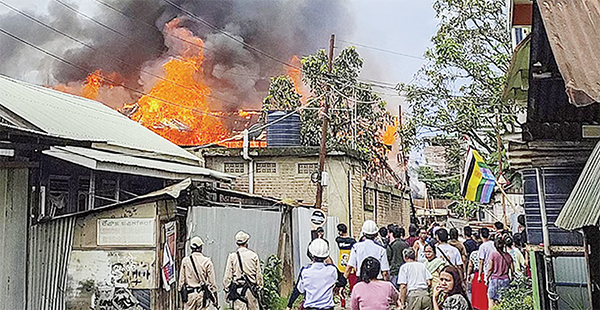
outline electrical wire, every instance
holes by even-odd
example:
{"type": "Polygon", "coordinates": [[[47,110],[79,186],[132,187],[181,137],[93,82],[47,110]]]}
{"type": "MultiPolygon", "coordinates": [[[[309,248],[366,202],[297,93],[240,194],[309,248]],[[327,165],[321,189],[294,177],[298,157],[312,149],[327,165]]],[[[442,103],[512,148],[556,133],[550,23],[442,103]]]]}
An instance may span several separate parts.
{"type": "MultiPolygon", "coordinates": [[[[193,19],[218,32],[222,34],[232,40],[241,44],[245,47],[272,60],[284,65],[295,69],[302,70],[302,69],[296,66],[284,61],[280,60],[273,56],[247,43],[242,40],[237,39],[237,38],[225,31],[215,26],[175,3],[169,0],[161,0],[180,10],[193,19]]],[[[54,1],[60,1],[56,0],[54,1]]]]}
{"type": "MultiPolygon", "coordinates": [[[[9,37],[43,53],[55,59],[71,66],[84,72],[88,72],[88,70],[61,57],[56,55],[25,40],[1,28],[0,27],[0,32],[9,37]]],[[[107,78],[103,78],[116,86],[120,86],[131,91],[168,104],[193,111],[206,116],[214,117],[218,118],[223,116],[210,113],[197,109],[188,107],[178,104],[172,102],[149,94],[135,89],[107,78]]]]}
{"type": "Polygon", "coordinates": [[[129,63],[119,58],[115,57],[84,42],[45,23],[26,13],[12,6],[1,0],[0,0],[0,4],[10,9],[43,27],[61,35],[70,39],[110,59],[114,59],[120,63],[156,78],[170,83],[201,95],[212,98],[219,101],[233,104],[237,104],[236,102],[230,101],[215,97],[209,94],[203,94],[194,89],[190,87],[165,78],[143,69],[141,66],[136,66],[129,63]]]}
{"type": "Polygon", "coordinates": [[[379,48],[360,44],[347,41],[338,39],[338,41],[352,45],[383,52],[392,54],[420,60],[426,60],[425,58],[418,56],[407,54],[389,50],[379,48]]]}

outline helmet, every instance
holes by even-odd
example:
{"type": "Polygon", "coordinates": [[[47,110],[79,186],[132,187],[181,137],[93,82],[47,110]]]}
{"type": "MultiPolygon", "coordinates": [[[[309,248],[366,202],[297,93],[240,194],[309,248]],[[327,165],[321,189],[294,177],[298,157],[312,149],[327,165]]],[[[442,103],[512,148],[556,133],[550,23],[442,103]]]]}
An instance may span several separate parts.
{"type": "Polygon", "coordinates": [[[191,248],[197,248],[204,245],[204,243],[202,239],[198,236],[196,236],[191,239],[190,244],[191,248]]]}
{"type": "Polygon", "coordinates": [[[240,245],[244,244],[249,240],[250,236],[250,235],[243,231],[239,231],[235,236],[236,244],[240,245]]]}
{"type": "Polygon", "coordinates": [[[311,255],[318,258],[325,258],[329,256],[329,246],[326,241],[320,238],[316,238],[310,243],[308,248],[311,255]]]}
{"type": "Polygon", "coordinates": [[[375,222],[371,220],[366,220],[368,221],[365,221],[362,227],[362,233],[366,235],[374,235],[378,233],[378,228],[375,222]]]}

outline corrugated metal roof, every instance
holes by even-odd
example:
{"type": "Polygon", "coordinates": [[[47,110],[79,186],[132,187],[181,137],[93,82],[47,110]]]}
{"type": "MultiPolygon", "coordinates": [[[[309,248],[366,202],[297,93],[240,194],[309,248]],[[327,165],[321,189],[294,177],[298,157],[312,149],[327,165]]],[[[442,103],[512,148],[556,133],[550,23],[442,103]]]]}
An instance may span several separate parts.
{"type": "Polygon", "coordinates": [[[206,180],[206,177],[226,180],[230,180],[236,178],[234,176],[216,171],[196,166],[173,162],[170,162],[132,156],[120,153],[114,153],[100,150],[78,147],[66,146],[68,147],[53,147],[49,150],[42,151],[44,154],[95,170],[150,176],[155,177],[169,179],[183,179],[190,177],[195,180],[206,180]]]}
{"type": "Polygon", "coordinates": [[[36,127],[31,129],[36,129],[55,136],[77,140],[96,141],[99,148],[105,143],[106,147],[115,146],[126,149],[136,150],[145,157],[160,157],[183,162],[200,162],[197,157],[151,131],[116,111],[96,101],[91,100],[16,80],[0,75],[0,105],[36,127]]]}
{"type": "Polygon", "coordinates": [[[586,226],[593,226],[599,224],[600,214],[600,143],[598,143],[589,158],[575,186],[555,222],[556,226],[564,229],[571,230],[577,229],[586,226]]]}
{"type": "Polygon", "coordinates": [[[596,24],[600,19],[600,0],[575,1],[571,0],[543,0],[538,2],[543,21],[552,50],[566,85],[566,90],[571,104],[578,106],[584,106],[600,101],[600,54],[596,51],[600,50],[600,26],[596,24]]]}

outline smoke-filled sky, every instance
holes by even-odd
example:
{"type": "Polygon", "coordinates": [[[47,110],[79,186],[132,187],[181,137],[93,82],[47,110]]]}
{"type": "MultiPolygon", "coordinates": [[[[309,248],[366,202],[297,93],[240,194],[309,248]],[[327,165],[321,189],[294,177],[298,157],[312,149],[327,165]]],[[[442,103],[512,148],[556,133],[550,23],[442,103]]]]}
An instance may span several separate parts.
{"type": "MultiPolygon", "coordinates": [[[[421,57],[435,30],[436,23],[431,5],[434,0],[283,0],[170,0],[227,33],[223,34],[185,15],[180,10],[161,0],[2,0],[10,5],[23,10],[55,28],[94,47],[95,51],[40,26],[0,4],[0,28],[86,69],[86,72],[57,60],[0,33],[0,73],[34,83],[51,85],[82,80],[90,72],[100,68],[107,72],[116,71],[132,88],[141,86],[139,69],[168,52],[162,31],[164,24],[176,17],[183,17],[182,23],[205,41],[204,75],[215,97],[226,99],[222,109],[236,110],[235,102],[239,102],[246,107],[251,103],[259,104],[268,87],[269,77],[283,73],[284,65],[246,49],[239,41],[249,44],[287,63],[293,55],[313,54],[318,49],[327,48],[330,34],[336,33],[338,50],[353,43],[421,57]],[[112,31],[70,10],[67,6],[77,9],[114,30],[112,31]],[[107,3],[134,18],[127,18],[99,3],[107,3]]],[[[358,51],[365,60],[362,78],[389,83],[408,82],[421,64],[421,60],[357,46],[358,51]]],[[[399,100],[389,96],[388,101],[399,100]]],[[[392,91],[381,89],[385,94],[392,91]]]]}

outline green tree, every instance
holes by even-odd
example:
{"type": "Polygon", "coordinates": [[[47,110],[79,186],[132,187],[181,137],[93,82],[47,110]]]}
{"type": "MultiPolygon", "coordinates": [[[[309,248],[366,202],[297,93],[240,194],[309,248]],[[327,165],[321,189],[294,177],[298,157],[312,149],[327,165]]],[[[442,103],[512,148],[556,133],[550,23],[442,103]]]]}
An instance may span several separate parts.
{"type": "MultiPolygon", "coordinates": [[[[322,100],[327,100],[329,105],[329,123],[327,141],[327,146],[331,148],[354,151],[365,160],[367,171],[373,171],[380,168],[380,164],[385,160],[389,148],[383,144],[380,137],[386,127],[395,124],[392,115],[385,109],[386,103],[377,94],[373,92],[370,85],[359,81],[358,77],[364,61],[353,47],[343,49],[333,61],[331,73],[328,72],[328,59],[324,50],[320,50],[315,54],[309,55],[302,58],[302,80],[310,92],[301,114],[302,125],[301,130],[302,145],[317,146],[320,142],[322,120],[318,109],[322,100]]],[[[263,110],[294,110],[302,105],[301,96],[296,92],[292,80],[287,76],[272,78],[268,94],[263,102],[263,110]]]]}
{"type": "MultiPolygon", "coordinates": [[[[437,134],[454,136],[458,139],[466,135],[485,156],[496,151],[496,133],[504,134],[516,132],[518,126],[516,115],[525,108],[513,101],[501,102],[501,96],[510,60],[511,50],[509,34],[506,28],[507,23],[506,4],[505,0],[436,0],[433,7],[440,22],[437,32],[432,38],[433,47],[427,50],[425,54],[427,61],[417,74],[415,83],[398,85],[410,104],[412,116],[402,131],[404,140],[412,147],[421,143],[416,133],[428,130],[437,134]]],[[[464,143],[448,146],[465,148],[464,143]]]]}

